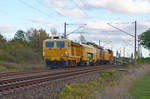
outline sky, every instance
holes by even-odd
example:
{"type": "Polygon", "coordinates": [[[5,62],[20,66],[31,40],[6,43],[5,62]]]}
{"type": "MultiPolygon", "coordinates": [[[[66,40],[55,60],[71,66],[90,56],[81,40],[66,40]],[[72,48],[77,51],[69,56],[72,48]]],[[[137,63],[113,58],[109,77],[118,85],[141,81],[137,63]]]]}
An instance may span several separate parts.
{"type": "MultiPolygon", "coordinates": [[[[71,24],[67,26],[67,33],[71,33],[72,31],[76,31],[76,33],[70,34],[68,38],[72,40],[79,40],[79,36],[82,35],[86,37],[87,41],[91,41],[98,44],[99,39],[101,41],[101,45],[107,48],[111,49],[115,52],[117,51],[121,52],[122,56],[124,55],[124,49],[125,51],[125,56],[129,56],[134,50],[134,38],[108,25],[108,23],[125,31],[134,36],[134,21],[137,20],[137,33],[138,35],[150,28],[150,0],[0,0],[0,33],[7,39],[12,39],[16,31],[20,29],[26,31],[29,29],[34,28],[38,29],[42,28],[49,33],[52,28],[56,28],[61,35],[64,31],[64,23],[71,24]],[[87,25],[81,25],[85,23],[87,25]],[[82,32],[78,34],[77,32],[82,32]]],[[[150,51],[146,50],[147,49],[142,48],[143,56],[148,57],[150,51]]]]}

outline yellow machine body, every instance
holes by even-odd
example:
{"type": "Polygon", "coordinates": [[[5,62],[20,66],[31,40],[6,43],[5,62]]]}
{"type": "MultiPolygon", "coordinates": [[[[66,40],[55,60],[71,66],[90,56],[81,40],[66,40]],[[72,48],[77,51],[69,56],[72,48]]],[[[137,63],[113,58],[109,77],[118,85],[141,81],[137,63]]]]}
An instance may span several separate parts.
{"type": "Polygon", "coordinates": [[[46,63],[48,67],[53,67],[51,68],[67,66],[71,66],[84,65],[82,66],[97,64],[95,65],[102,63],[109,63],[109,62],[114,60],[113,53],[112,51],[108,50],[104,50],[97,47],[84,44],[81,44],[70,41],[72,40],[64,39],[48,39],[43,41],[43,56],[46,63]]]}

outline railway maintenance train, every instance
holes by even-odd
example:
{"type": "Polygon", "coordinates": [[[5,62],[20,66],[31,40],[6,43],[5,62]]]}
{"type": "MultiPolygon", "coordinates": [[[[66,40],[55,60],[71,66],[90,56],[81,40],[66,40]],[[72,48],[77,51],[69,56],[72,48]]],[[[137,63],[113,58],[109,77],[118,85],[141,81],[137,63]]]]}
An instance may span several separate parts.
{"type": "Polygon", "coordinates": [[[114,60],[113,52],[110,50],[105,50],[101,47],[90,45],[84,44],[80,44],[72,41],[68,39],[65,39],[57,37],[52,37],[49,39],[47,39],[43,41],[43,56],[46,63],[47,67],[55,68],[64,67],[83,66],[91,65],[108,64],[112,64],[114,60]]]}

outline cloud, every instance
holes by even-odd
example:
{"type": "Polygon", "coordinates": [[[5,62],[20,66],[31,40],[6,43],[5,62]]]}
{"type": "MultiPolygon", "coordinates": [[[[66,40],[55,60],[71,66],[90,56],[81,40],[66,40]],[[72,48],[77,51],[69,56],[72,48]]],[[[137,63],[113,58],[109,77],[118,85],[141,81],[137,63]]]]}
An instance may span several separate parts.
{"type": "Polygon", "coordinates": [[[150,26],[150,20],[145,20],[147,21],[144,21],[140,22],[142,21],[137,22],[138,24],[149,28],[150,26]]]}
{"type": "Polygon", "coordinates": [[[55,28],[56,26],[52,24],[49,23],[45,25],[49,28],[55,28]]]}
{"type": "Polygon", "coordinates": [[[86,4],[84,2],[80,1],[77,3],[79,7],[82,7],[86,4]]]}
{"type": "MultiPolygon", "coordinates": [[[[108,26],[101,28],[103,29],[98,29],[97,27],[97,29],[90,27],[91,28],[87,27],[85,29],[85,33],[81,35],[84,35],[88,41],[93,41],[91,42],[96,41],[98,42],[99,40],[104,41],[108,42],[106,41],[112,41],[112,44],[120,44],[123,42],[121,41],[131,42],[132,39],[133,38],[121,32],[114,29],[113,31],[117,31],[115,32],[106,32],[102,30],[110,31],[108,30],[110,29],[105,28],[108,26]]],[[[73,34],[75,35],[71,35],[71,38],[69,35],[69,39],[70,38],[73,40],[77,39],[80,34],[73,34]]],[[[112,30],[111,27],[110,30],[112,30]]]]}
{"type": "Polygon", "coordinates": [[[34,23],[45,23],[44,19],[40,18],[36,18],[38,19],[32,19],[30,20],[34,23]]]}
{"type": "Polygon", "coordinates": [[[98,20],[94,21],[89,21],[87,22],[87,26],[88,28],[98,30],[105,31],[109,30],[107,31],[116,31],[116,29],[108,25],[108,23],[109,23],[114,26],[117,27],[121,28],[122,29],[131,25],[132,24],[121,24],[122,23],[121,21],[117,21],[116,19],[116,21],[112,21],[111,24],[109,21],[105,21],[98,20]],[[116,23],[121,23],[119,24],[116,23]]]}
{"type": "Polygon", "coordinates": [[[45,5],[49,7],[50,8],[52,9],[50,10],[55,10],[53,11],[59,15],[66,17],[77,18],[83,18],[87,16],[88,15],[84,12],[85,11],[80,8],[81,7],[78,7],[82,5],[82,2],[79,3],[79,6],[72,0],[44,0],[45,5]]]}
{"type": "Polygon", "coordinates": [[[50,3],[50,0],[43,0],[45,4],[50,3]]]}
{"type": "Polygon", "coordinates": [[[16,32],[16,27],[12,26],[14,25],[8,24],[0,24],[0,33],[5,33],[16,32]]]}
{"type": "Polygon", "coordinates": [[[39,24],[45,25],[49,28],[54,28],[56,26],[53,24],[48,22],[41,18],[38,18],[34,19],[29,20],[34,23],[39,24]]]}
{"type": "Polygon", "coordinates": [[[145,14],[149,14],[150,12],[150,4],[149,0],[86,0],[86,4],[85,1],[82,0],[83,3],[84,1],[84,5],[87,6],[87,5],[92,8],[106,9],[110,11],[117,12],[125,13],[130,14],[143,14],[141,13],[145,14]]]}
{"type": "Polygon", "coordinates": [[[49,7],[53,7],[54,8],[58,7],[62,8],[66,6],[67,3],[65,2],[68,0],[43,0],[44,4],[48,5],[49,7]]]}
{"type": "Polygon", "coordinates": [[[56,12],[63,16],[68,17],[78,18],[82,18],[86,17],[86,14],[81,10],[77,8],[65,9],[67,8],[63,9],[59,8],[61,9],[56,9],[56,12]]]}
{"type": "Polygon", "coordinates": [[[106,24],[109,22],[103,21],[91,21],[87,22],[87,27],[93,29],[99,29],[104,30],[108,30],[113,29],[111,27],[106,24]]]}
{"type": "Polygon", "coordinates": [[[65,1],[61,0],[54,0],[54,4],[58,7],[65,7],[65,1]]]}
{"type": "MultiPolygon", "coordinates": [[[[86,32],[85,36],[87,36],[87,39],[90,41],[96,40],[96,41],[100,40],[105,41],[113,41],[113,45],[114,44],[118,43],[122,45],[122,44],[126,44],[123,42],[130,43],[132,41],[133,41],[134,38],[114,28],[113,28],[106,23],[108,23],[108,21],[104,21],[98,20],[100,21],[88,21],[87,24],[86,29],[85,27],[86,32]]],[[[125,23],[121,21],[119,21],[115,20],[117,21],[113,21],[110,23],[109,21],[109,23],[116,27],[117,27],[133,35],[134,35],[134,25],[131,21],[130,23],[128,22],[125,23]]],[[[137,29],[137,34],[141,34],[144,30],[145,32],[145,28],[149,28],[147,27],[150,26],[150,24],[147,23],[147,21],[139,22],[138,20],[137,24],[138,22],[137,29]]]]}
{"type": "MultiPolygon", "coordinates": [[[[109,23],[116,27],[117,27],[127,32],[132,35],[134,35],[135,25],[131,22],[123,22],[118,20],[110,21],[112,22],[108,21],[97,20],[95,21],[91,21],[83,22],[81,23],[86,23],[87,25],[85,27],[85,31],[84,29],[85,34],[83,35],[87,36],[86,38],[90,41],[96,40],[96,41],[100,40],[109,41],[109,40],[113,41],[114,45],[116,43],[122,42],[119,44],[122,44],[124,42],[128,42],[128,43],[132,41],[133,41],[134,38],[114,28],[108,25],[107,23],[109,23]]],[[[138,35],[145,31],[145,30],[149,28],[150,24],[148,22],[150,21],[137,21],[137,33],[138,35]]],[[[79,23],[81,22],[77,22],[75,23],[79,23]]]]}

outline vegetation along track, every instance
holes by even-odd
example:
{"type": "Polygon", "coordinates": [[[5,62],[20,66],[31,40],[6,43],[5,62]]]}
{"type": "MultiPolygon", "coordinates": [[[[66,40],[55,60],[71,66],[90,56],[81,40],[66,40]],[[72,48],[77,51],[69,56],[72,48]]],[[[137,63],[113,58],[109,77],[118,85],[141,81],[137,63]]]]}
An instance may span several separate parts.
{"type": "MultiPolygon", "coordinates": [[[[47,71],[44,72],[44,71],[35,72],[31,73],[30,71],[30,75],[23,75],[17,76],[13,76],[6,78],[0,79],[0,92],[2,93],[7,90],[11,90],[17,88],[31,85],[40,83],[49,81],[56,80],[63,78],[77,75],[82,74],[83,74],[96,71],[108,69],[114,68],[116,66],[98,66],[92,67],[88,66],[90,67],[79,68],[65,69],[67,70],[63,69],[58,72],[59,71],[58,70],[49,70],[49,72],[47,71]],[[58,71],[57,72],[56,72],[54,71],[58,71]],[[54,72],[51,72],[52,71],[54,72]]],[[[22,72],[21,73],[22,75],[22,72]]]]}

